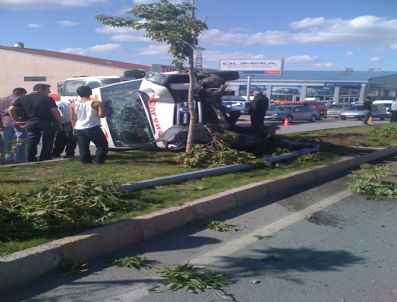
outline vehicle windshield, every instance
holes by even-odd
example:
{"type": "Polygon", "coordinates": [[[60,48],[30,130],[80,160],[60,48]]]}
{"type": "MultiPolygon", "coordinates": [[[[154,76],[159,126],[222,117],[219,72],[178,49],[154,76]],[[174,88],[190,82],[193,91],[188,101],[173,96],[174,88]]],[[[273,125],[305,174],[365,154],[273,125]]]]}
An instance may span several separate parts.
{"type": "Polygon", "coordinates": [[[269,107],[269,111],[288,111],[290,108],[286,106],[272,105],[269,107]]]}
{"type": "Polygon", "coordinates": [[[62,88],[61,93],[62,96],[77,96],[76,92],[77,88],[86,84],[86,81],[84,80],[68,80],[66,81],[65,81],[62,88]]]}
{"type": "Polygon", "coordinates": [[[326,107],[329,109],[342,109],[344,106],[341,104],[333,104],[326,107]]]}
{"type": "Polygon", "coordinates": [[[144,147],[144,145],[152,145],[154,140],[153,133],[150,121],[148,117],[147,110],[145,106],[145,100],[147,103],[148,95],[138,91],[141,81],[139,81],[133,81],[118,85],[109,86],[101,88],[101,94],[103,103],[105,107],[106,118],[113,141],[116,147],[144,147]]]}
{"type": "Polygon", "coordinates": [[[361,110],[365,110],[364,106],[362,105],[352,105],[347,109],[350,110],[358,111],[361,110]]]}

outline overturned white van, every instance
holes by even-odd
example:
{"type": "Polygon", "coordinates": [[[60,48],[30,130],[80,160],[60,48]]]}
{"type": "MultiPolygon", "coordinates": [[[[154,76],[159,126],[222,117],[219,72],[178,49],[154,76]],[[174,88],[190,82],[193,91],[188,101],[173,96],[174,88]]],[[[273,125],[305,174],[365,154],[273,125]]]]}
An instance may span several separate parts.
{"type": "MultiPolygon", "coordinates": [[[[189,122],[189,116],[187,104],[189,81],[188,73],[148,73],[144,78],[103,86],[93,89],[93,98],[103,102],[107,116],[102,119],[102,127],[108,140],[110,148],[119,149],[144,148],[160,148],[177,149],[184,145],[189,122]]],[[[221,98],[226,80],[234,80],[238,78],[238,73],[230,71],[216,71],[218,72],[205,73],[196,75],[194,99],[197,124],[196,142],[204,143],[208,138],[209,129],[222,131],[234,128],[235,117],[231,118],[222,108],[221,98]]],[[[247,139],[241,139],[242,145],[247,141],[261,144],[269,137],[274,135],[276,127],[269,127],[263,135],[255,140],[251,137],[247,139]]]]}

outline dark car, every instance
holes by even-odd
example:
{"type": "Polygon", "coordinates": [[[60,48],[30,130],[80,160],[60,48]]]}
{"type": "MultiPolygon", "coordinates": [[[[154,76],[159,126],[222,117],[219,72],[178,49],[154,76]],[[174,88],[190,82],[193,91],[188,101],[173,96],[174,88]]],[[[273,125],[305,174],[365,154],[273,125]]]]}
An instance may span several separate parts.
{"type": "Polygon", "coordinates": [[[318,111],[311,106],[303,105],[271,105],[266,113],[265,120],[285,120],[286,117],[289,122],[296,121],[300,121],[304,120],[312,122],[316,121],[319,117],[318,111]]]}

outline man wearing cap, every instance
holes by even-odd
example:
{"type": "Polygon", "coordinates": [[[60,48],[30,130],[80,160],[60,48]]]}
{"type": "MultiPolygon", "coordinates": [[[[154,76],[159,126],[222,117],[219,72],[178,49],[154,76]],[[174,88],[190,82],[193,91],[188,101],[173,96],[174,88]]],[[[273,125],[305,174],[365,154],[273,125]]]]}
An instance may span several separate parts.
{"type": "Polygon", "coordinates": [[[265,96],[262,93],[262,91],[256,90],[252,92],[254,97],[251,103],[249,115],[250,113],[250,116],[252,129],[258,134],[263,134],[264,125],[264,121],[265,115],[269,105],[269,99],[265,96]]]}

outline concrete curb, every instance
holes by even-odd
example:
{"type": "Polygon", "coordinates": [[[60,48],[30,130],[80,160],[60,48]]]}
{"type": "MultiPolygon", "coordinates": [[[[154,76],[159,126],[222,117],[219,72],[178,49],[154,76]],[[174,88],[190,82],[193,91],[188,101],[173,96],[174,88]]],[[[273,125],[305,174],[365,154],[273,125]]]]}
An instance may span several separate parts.
{"type": "Polygon", "coordinates": [[[140,241],[145,240],[183,225],[194,220],[205,219],[232,208],[260,200],[268,195],[281,192],[287,188],[305,185],[315,180],[319,180],[341,172],[346,171],[363,163],[373,161],[397,153],[397,146],[383,149],[362,156],[342,158],[328,166],[324,165],[309,169],[290,173],[284,176],[247,185],[193,201],[181,206],[165,209],[129,220],[95,229],[81,234],[64,238],[26,250],[14,253],[4,257],[0,257],[0,288],[4,288],[29,281],[53,270],[63,261],[83,262],[125,247],[140,241]]]}

